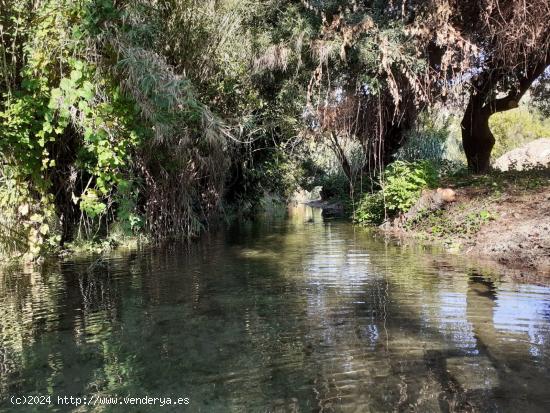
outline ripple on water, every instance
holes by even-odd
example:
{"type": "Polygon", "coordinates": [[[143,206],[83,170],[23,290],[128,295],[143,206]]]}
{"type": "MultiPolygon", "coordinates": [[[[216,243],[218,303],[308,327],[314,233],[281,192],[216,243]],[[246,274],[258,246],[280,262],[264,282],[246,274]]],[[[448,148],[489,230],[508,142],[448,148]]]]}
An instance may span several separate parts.
{"type": "Polygon", "coordinates": [[[457,411],[550,411],[547,389],[550,384],[550,287],[508,282],[507,278],[480,274],[459,259],[380,241],[344,222],[322,220],[318,211],[308,210],[302,215],[293,213],[287,221],[264,221],[230,228],[192,246],[120,255],[97,261],[71,262],[37,273],[12,272],[0,274],[1,395],[32,392],[85,393],[190,396],[194,411],[457,411]]]}

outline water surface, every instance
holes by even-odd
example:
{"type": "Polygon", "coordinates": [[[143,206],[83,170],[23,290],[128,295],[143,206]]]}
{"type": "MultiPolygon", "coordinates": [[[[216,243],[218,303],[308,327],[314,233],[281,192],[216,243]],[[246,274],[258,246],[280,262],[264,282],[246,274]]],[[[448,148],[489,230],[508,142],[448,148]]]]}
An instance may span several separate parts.
{"type": "Polygon", "coordinates": [[[510,281],[506,274],[492,274],[452,257],[419,248],[405,248],[375,238],[345,222],[323,221],[318,210],[300,208],[287,219],[267,219],[221,231],[188,248],[184,247],[115,254],[108,258],[67,261],[40,269],[14,268],[0,272],[0,411],[287,412],[378,412],[403,411],[434,412],[497,411],[549,412],[550,404],[550,288],[545,284],[534,285],[510,281]],[[190,397],[189,406],[101,406],[67,406],[13,407],[8,400],[11,395],[34,395],[190,397]]]}

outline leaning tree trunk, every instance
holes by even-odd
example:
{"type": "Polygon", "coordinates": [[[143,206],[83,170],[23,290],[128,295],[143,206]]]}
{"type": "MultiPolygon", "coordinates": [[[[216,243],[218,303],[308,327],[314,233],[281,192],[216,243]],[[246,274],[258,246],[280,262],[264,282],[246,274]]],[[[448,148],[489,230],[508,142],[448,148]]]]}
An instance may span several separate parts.
{"type": "Polygon", "coordinates": [[[471,97],[462,122],[462,141],[469,169],[475,173],[485,173],[489,171],[490,167],[490,156],[495,143],[495,139],[489,127],[489,119],[491,115],[491,111],[487,107],[483,107],[482,100],[478,94],[471,97]]]}
{"type": "Polygon", "coordinates": [[[550,49],[549,47],[544,60],[534,61],[532,65],[526,68],[522,65],[518,65],[513,74],[515,80],[508,84],[508,94],[502,97],[496,97],[498,88],[505,77],[503,72],[494,68],[480,75],[476,83],[476,88],[472,93],[462,121],[462,141],[470,170],[475,173],[487,173],[490,168],[490,157],[492,149],[495,143],[495,139],[489,127],[489,119],[491,115],[518,107],[519,102],[532,84],[550,65],[550,49]]]}

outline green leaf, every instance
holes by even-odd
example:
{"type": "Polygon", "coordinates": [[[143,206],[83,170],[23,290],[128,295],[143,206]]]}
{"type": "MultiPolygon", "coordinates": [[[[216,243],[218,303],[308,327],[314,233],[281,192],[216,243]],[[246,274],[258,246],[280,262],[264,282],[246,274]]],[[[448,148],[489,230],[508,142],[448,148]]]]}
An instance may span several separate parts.
{"type": "Polygon", "coordinates": [[[71,80],[67,78],[62,78],[60,82],[60,89],[64,91],[68,91],[72,89],[73,89],[74,85],[72,81],[71,83],[71,80]]]}
{"type": "Polygon", "coordinates": [[[70,75],[70,78],[72,82],[76,84],[82,77],[82,72],[79,70],[73,70],[70,75]]]}
{"type": "Polygon", "coordinates": [[[94,96],[94,86],[88,81],[84,81],[84,82],[81,89],[80,90],[80,96],[84,99],[88,101],[92,100],[94,96]]]}

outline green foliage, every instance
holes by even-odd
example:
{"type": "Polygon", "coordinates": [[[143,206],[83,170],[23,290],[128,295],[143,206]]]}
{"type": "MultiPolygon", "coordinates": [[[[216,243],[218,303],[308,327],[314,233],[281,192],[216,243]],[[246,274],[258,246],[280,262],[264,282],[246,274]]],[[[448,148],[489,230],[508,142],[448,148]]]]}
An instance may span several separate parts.
{"type": "Polygon", "coordinates": [[[423,160],[414,162],[395,161],[386,168],[380,180],[380,190],[372,193],[366,193],[360,198],[353,215],[355,222],[366,225],[379,225],[388,215],[391,216],[408,211],[416,202],[419,198],[423,189],[429,188],[433,188],[437,185],[439,180],[438,171],[430,161],[423,160]]]}
{"type": "Polygon", "coordinates": [[[490,127],[496,141],[492,154],[494,160],[509,151],[534,140],[542,138],[546,138],[550,136],[550,118],[543,119],[536,113],[523,106],[519,108],[495,114],[490,119],[490,127]]]}
{"type": "MultiPolygon", "coordinates": [[[[55,221],[58,214],[70,216],[70,211],[59,210],[53,195],[65,192],[74,204],[78,204],[85,220],[94,220],[107,212],[111,191],[121,179],[121,172],[127,168],[130,153],[138,142],[134,105],[119,92],[119,88],[111,77],[101,72],[86,56],[85,19],[87,2],[75,3],[50,0],[36,8],[13,9],[26,24],[18,27],[23,35],[12,38],[14,42],[9,52],[22,63],[17,76],[20,82],[7,82],[1,91],[5,98],[0,108],[0,150],[4,164],[1,173],[3,177],[2,189],[11,187],[16,193],[22,191],[26,195],[0,204],[3,216],[15,216],[21,208],[37,211],[30,227],[41,224],[34,234],[18,244],[18,251],[35,256],[40,255],[60,241],[59,225],[43,224],[49,220],[55,221]],[[61,171],[71,171],[70,176],[59,179],[61,171]],[[9,182],[16,182],[13,187],[9,182]]],[[[14,233],[6,223],[4,230],[14,233]]],[[[10,74],[4,66],[5,78],[10,74]]]]}
{"type": "Polygon", "coordinates": [[[5,166],[0,169],[0,258],[17,257],[25,253],[29,259],[41,254],[53,251],[59,242],[58,225],[51,195],[44,195],[37,199],[30,184],[22,179],[18,171],[11,167],[5,166]]]}
{"type": "MultiPolygon", "coordinates": [[[[24,202],[41,211],[50,211],[42,219],[58,215],[71,216],[70,208],[61,211],[51,195],[63,193],[82,211],[81,222],[88,233],[96,230],[88,224],[99,224],[101,217],[106,215],[112,202],[113,191],[122,179],[122,172],[127,170],[131,153],[140,141],[135,104],[122,94],[115,80],[87,56],[87,34],[88,2],[78,3],[49,0],[35,10],[31,8],[20,11],[28,22],[23,29],[26,36],[20,38],[21,43],[11,49],[21,53],[17,57],[23,64],[19,74],[20,82],[11,84],[9,90],[4,90],[5,102],[0,108],[0,150],[6,163],[19,183],[28,187],[28,198],[24,202]],[[60,174],[68,174],[60,179],[60,174]]],[[[36,256],[44,252],[29,245],[21,250],[36,256]]],[[[3,206],[5,214],[18,208],[17,203],[3,206]]],[[[50,238],[59,241],[59,233],[50,238]]]]}
{"type": "MultiPolygon", "coordinates": [[[[77,224],[79,236],[95,236],[117,226],[130,235],[147,229],[157,236],[196,236],[203,228],[209,214],[217,209],[223,196],[228,166],[237,152],[229,153],[227,138],[231,132],[203,101],[212,102],[216,109],[240,121],[264,105],[247,69],[253,53],[247,24],[255,24],[254,13],[269,11],[259,2],[166,2],[162,5],[139,1],[132,4],[115,4],[112,0],[73,2],[49,0],[34,8],[7,1],[1,17],[2,28],[0,92],[5,98],[0,105],[0,152],[18,185],[27,188],[27,199],[2,204],[3,216],[15,215],[19,204],[27,201],[36,209],[52,211],[63,218],[64,236],[69,237],[77,224]]],[[[279,163],[275,157],[267,157],[264,173],[258,180],[281,191],[290,189],[294,172],[287,161],[279,163]]],[[[242,131],[258,130],[258,122],[254,121],[242,131]]],[[[21,250],[29,249],[21,242],[21,250]]]]}
{"type": "Polygon", "coordinates": [[[138,199],[140,192],[138,185],[132,181],[121,180],[118,184],[116,199],[117,209],[117,220],[120,225],[124,235],[134,235],[144,228],[145,220],[143,215],[138,213],[138,199]]]}
{"type": "Polygon", "coordinates": [[[321,198],[325,200],[339,200],[341,201],[349,199],[350,194],[349,191],[349,182],[346,176],[341,172],[336,172],[334,173],[330,173],[323,176],[316,182],[318,186],[322,186],[321,193],[321,198]]]}
{"type": "Polygon", "coordinates": [[[460,121],[460,116],[448,111],[444,106],[425,111],[418,118],[414,129],[407,132],[404,145],[399,148],[394,156],[398,160],[412,162],[422,160],[429,160],[436,166],[441,175],[446,175],[461,168],[465,163],[465,157],[463,152],[460,121]]]}
{"type": "Polygon", "coordinates": [[[385,218],[384,197],[382,191],[364,194],[358,203],[353,216],[354,222],[365,225],[378,225],[382,223],[385,218]]]}
{"type": "Polygon", "coordinates": [[[436,130],[434,134],[414,132],[410,134],[405,145],[400,148],[396,154],[396,159],[410,162],[420,160],[430,160],[436,162],[442,161],[445,153],[445,140],[447,136],[443,131],[436,130]]]}
{"type": "Polygon", "coordinates": [[[387,210],[391,213],[405,212],[413,206],[420,196],[422,189],[435,187],[438,182],[438,175],[437,171],[431,162],[427,161],[408,162],[402,161],[395,161],[386,168],[381,185],[387,210]]]}
{"type": "Polygon", "coordinates": [[[534,107],[538,110],[543,117],[550,118],[550,69],[547,69],[543,75],[532,85],[531,91],[532,103],[534,107]]]}
{"type": "Polygon", "coordinates": [[[470,236],[478,232],[484,224],[495,219],[495,214],[486,209],[482,209],[462,214],[457,214],[452,218],[443,210],[435,211],[423,217],[420,221],[409,223],[409,227],[412,228],[419,226],[426,229],[427,232],[434,237],[443,238],[459,236],[470,236]]]}
{"type": "Polygon", "coordinates": [[[304,172],[301,165],[289,159],[284,153],[281,152],[270,161],[265,163],[261,172],[262,176],[258,177],[263,182],[264,190],[272,193],[279,194],[285,199],[289,199],[299,187],[304,175],[304,172]]]}
{"type": "Polygon", "coordinates": [[[451,117],[437,117],[434,113],[425,112],[417,121],[417,127],[407,133],[405,144],[399,148],[395,155],[396,160],[411,162],[423,160],[428,160],[434,163],[440,163],[445,159],[446,151],[446,142],[449,136],[450,132],[451,117]]]}

